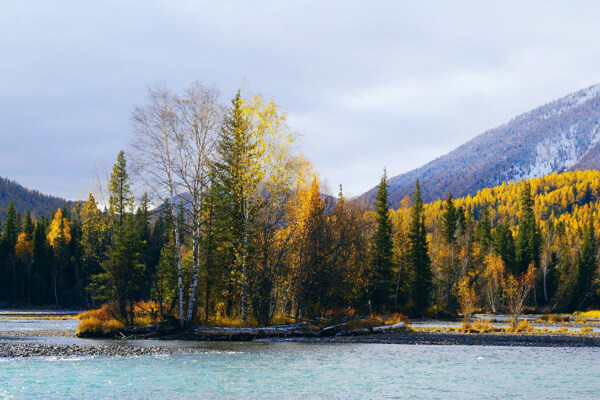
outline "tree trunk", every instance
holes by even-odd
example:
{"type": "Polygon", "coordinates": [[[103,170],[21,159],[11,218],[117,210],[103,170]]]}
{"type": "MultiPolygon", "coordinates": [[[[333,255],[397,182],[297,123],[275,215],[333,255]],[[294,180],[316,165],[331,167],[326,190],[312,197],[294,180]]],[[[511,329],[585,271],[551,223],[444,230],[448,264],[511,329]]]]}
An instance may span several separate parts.
{"type": "Polygon", "coordinates": [[[194,316],[196,301],[196,292],[198,281],[199,271],[198,267],[199,257],[199,229],[194,225],[192,236],[193,246],[193,264],[192,279],[190,287],[190,295],[188,303],[188,307],[186,319],[186,324],[190,324],[194,316]]]}

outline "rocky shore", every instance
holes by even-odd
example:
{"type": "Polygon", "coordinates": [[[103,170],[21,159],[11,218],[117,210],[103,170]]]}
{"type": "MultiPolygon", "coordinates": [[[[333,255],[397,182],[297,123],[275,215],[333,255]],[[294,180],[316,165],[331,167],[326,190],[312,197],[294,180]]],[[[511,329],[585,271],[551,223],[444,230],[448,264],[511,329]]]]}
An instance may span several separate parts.
{"type": "Polygon", "coordinates": [[[198,352],[199,350],[187,348],[181,348],[147,347],[128,346],[118,345],[54,345],[46,344],[0,344],[0,357],[61,357],[84,356],[106,356],[110,357],[119,356],[134,356],[155,355],[186,354],[198,352]]]}
{"type": "Polygon", "coordinates": [[[536,334],[479,333],[421,332],[402,332],[384,333],[360,336],[309,337],[296,337],[264,339],[270,341],[288,341],[310,343],[365,343],[388,344],[429,345],[463,345],[486,346],[516,346],[539,347],[600,347],[600,336],[596,334],[589,335],[553,334],[546,333],[536,334]]]}

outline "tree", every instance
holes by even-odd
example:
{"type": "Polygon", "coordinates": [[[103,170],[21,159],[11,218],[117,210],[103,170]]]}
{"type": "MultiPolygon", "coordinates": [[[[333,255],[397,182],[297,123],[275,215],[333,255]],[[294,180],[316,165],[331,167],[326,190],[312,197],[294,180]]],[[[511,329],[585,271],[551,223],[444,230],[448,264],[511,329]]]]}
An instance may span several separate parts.
{"type": "Polygon", "coordinates": [[[593,224],[593,217],[591,214],[588,219],[588,223],[585,232],[583,245],[577,261],[577,286],[578,300],[576,306],[577,309],[581,309],[583,305],[591,300],[594,283],[598,270],[597,250],[598,246],[596,240],[593,224]]]}
{"type": "Polygon", "coordinates": [[[62,280],[62,276],[70,259],[68,244],[71,242],[71,223],[67,218],[63,217],[63,211],[59,208],[53,217],[47,237],[48,242],[52,250],[53,258],[52,270],[51,274],[54,299],[57,307],[59,307],[59,284],[62,280]]]}
{"type": "Polygon", "coordinates": [[[535,282],[536,270],[532,263],[526,272],[516,276],[508,272],[502,281],[503,291],[507,304],[511,318],[510,322],[513,329],[517,326],[519,316],[522,314],[526,299],[533,288],[535,282]]]}
{"type": "Polygon", "coordinates": [[[217,164],[219,180],[222,190],[227,199],[228,218],[231,226],[230,232],[234,254],[234,274],[239,276],[241,295],[241,321],[246,322],[247,292],[247,265],[250,230],[259,205],[251,196],[255,195],[262,174],[259,163],[262,150],[257,139],[250,128],[250,122],[249,117],[244,107],[240,91],[238,91],[231,104],[222,129],[218,149],[218,157],[217,164]]]}
{"type": "Polygon", "coordinates": [[[145,243],[140,238],[133,219],[133,198],[130,188],[130,181],[124,154],[121,150],[118,155],[109,181],[110,197],[109,202],[110,206],[109,213],[111,220],[111,242],[108,248],[106,259],[101,263],[102,272],[93,276],[90,289],[96,292],[99,299],[108,298],[116,300],[118,305],[121,318],[133,326],[133,305],[145,266],[143,262],[143,251],[145,243]],[[126,310],[129,305],[129,314],[126,310]]]}
{"type": "Polygon", "coordinates": [[[533,208],[534,204],[533,198],[531,194],[531,186],[527,180],[523,185],[521,195],[519,226],[516,244],[516,263],[513,273],[518,274],[525,273],[532,262],[537,269],[539,265],[541,238],[538,224],[536,220],[533,208]]]}
{"type": "Polygon", "coordinates": [[[9,289],[14,295],[16,288],[16,270],[15,247],[20,229],[19,228],[18,214],[13,201],[11,201],[7,210],[0,243],[0,264],[3,290],[6,299],[9,299],[8,293],[9,289]]]}
{"type": "Polygon", "coordinates": [[[371,295],[373,311],[382,312],[390,307],[393,287],[393,255],[392,226],[389,214],[387,172],[384,170],[377,192],[375,203],[376,211],[376,231],[372,240],[371,259],[371,267],[372,271],[371,284],[371,295]]]}
{"type": "Polygon", "coordinates": [[[515,254],[515,246],[513,236],[508,223],[505,221],[497,226],[493,233],[493,252],[501,257],[507,270],[513,274],[518,272],[516,265],[515,254]]]}
{"type": "Polygon", "coordinates": [[[474,276],[473,274],[468,274],[461,278],[455,288],[455,295],[457,299],[463,316],[463,320],[465,324],[470,324],[477,305],[477,295],[473,286],[474,276]]]}
{"type": "Polygon", "coordinates": [[[459,216],[454,204],[454,200],[451,193],[450,193],[444,203],[444,210],[442,214],[442,233],[444,240],[447,244],[452,244],[456,242],[456,234],[458,226],[458,222],[459,216]]]}
{"type": "MultiPolygon", "coordinates": [[[[136,107],[132,117],[135,135],[133,143],[133,160],[136,172],[151,189],[156,197],[164,204],[169,203],[173,222],[177,219],[176,199],[180,198],[183,190],[178,169],[182,164],[179,159],[184,153],[181,148],[183,142],[178,139],[179,119],[176,113],[175,103],[179,100],[165,88],[149,89],[149,104],[143,107],[136,107]]],[[[177,276],[179,311],[180,324],[185,322],[185,316],[181,256],[181,237],[179,224],[174,224],[173,231],[175,258],[170,260],[175,261],[170,267],[176,270],[177,276]]],[[[160,268],[168,268],[164,264],[160,268]]]]}
{"type": "Polygon", "coordinates": [[[420,186],[417,179],[413,196],[413,204],[411,214],[411,225],[409,235],[410,244],[409,249],[409,260],[411,271],[411,298],[413,305],[413,311],[415,315],[424,315],[431,302],[432,279],[431,262],[428,252],[427,236],[423,211],[423,203],[420,186]]]}

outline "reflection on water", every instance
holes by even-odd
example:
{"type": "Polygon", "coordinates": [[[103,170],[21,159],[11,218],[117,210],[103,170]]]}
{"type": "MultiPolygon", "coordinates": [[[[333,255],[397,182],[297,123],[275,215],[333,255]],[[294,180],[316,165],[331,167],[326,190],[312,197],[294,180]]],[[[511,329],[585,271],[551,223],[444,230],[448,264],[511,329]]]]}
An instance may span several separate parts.
{"type": "Polygon", "coordinates": [[[370,344],[335,344],[265,343],[214,343],[194,344],[203,350],[197,354],[164,356],[4,359],[0,361],[0,396],[44,398],[82,397],[95,398],[261,398],[282,399],[327,398],[516,398],[595,398],[600,376],[599,349],[559,348],[525,348],[462,346],[429,346],[370,344]]]}

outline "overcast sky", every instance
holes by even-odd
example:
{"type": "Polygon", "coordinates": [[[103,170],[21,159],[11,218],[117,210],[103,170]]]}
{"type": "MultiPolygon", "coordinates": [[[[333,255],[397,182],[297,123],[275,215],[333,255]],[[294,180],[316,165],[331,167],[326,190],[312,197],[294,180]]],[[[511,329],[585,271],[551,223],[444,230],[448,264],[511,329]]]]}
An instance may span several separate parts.
{"type": "Polygon", "coordinates": [[[132,108],[145,102],[147,87],[161,84],[178,91],[194,80],[218,86],[226,102],[242,84],[273,99],[289,111],[289,124],[303,135],[300,149],[309,157],[333,193],[341,182],[347,193],[357,195],[377,184],[384,166],[390,176],[409,171],[449,151],[478,134],[528,110],[569,93],[600,82],[600,2],[502,1],[445,2],[291,1],[256,2],[252,1],[138,1],[1,1],[0,6],[0,175],[42,192],[72,199],[83,199],[93,184],[97,165],[113,163],[119,149],[126,149],[130,140],[132,108]]]}

